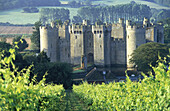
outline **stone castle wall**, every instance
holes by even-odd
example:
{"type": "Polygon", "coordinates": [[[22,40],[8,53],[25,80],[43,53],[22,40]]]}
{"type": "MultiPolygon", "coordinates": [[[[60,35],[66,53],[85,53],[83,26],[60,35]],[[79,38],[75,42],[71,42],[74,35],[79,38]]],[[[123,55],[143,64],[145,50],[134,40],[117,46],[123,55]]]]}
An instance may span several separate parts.
{"type": "Polygon", "coordinates": [[[70,25],[66,24],[55,26],[54,24],[50,25],[53,27],[40,27],[40,34],[41,38],[40,42],[41,46],[41,51],[46,51],[52,62],[57,61],[70,63],[76,65],[81,64],[82,60],[82,56],[86,56],[87,58],[88,63],[93,63],[96,65],[104,66],[117,65],[126,65],[126,63],[128,67],[134,67],[134,65],[129,62],[131,55],[136,48],[142,44],[146,43],[147,41],[162,42],[163,42],[163,26],[159,25],[157,25],[149,24],[147,19],[144,19],[144,21],[143,26],[141,26],[131,25],[131,21],[127,20],[125,25],[123,19],[119,19],[119,23],[117,24],[105,24],[101,25],[97,24],[93,25],[88,24],[91,22],[84,20],[81,25],[76,25],[74,24],[70,25]]]}

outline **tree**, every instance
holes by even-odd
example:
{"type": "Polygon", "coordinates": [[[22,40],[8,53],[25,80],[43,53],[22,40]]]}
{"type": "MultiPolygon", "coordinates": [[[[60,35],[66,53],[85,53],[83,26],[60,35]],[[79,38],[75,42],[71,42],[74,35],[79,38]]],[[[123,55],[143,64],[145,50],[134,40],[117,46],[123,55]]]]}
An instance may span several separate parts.
{"type": "Polygon", "coordinates": [[[36,22],[35,22],[34,26],[36,27],[34,27],[35,31],[33,31],[33,33],[31,37],[32,47],[32,49],[40,51],[40,31],[39,27],[42,25],[40,21],[36,22]]]}
{"type": "Polygon", "coordinates": [[[167,56],[169,54],[169,50],[167,46],[167,45],[159,43],[151,42],[149,43],[147,43],[140,46],[132,53],[132,57],[130,61],[133,63],[134,63],[138,66],[138,70],[145,72],[151,71],[151,69],[150,65],[155,66],[157,62],[159,55],[162,58],[167,56]]]}
{"type": "Polygon", "coordinates": [[[16,50],[20,51],[23,51],[26,47],[27,49],[28,45],[25,39],[24,39],[20,36],[19,36],[13,39],[13,45],[14,45],[18,44],[16,45],[20,48],[16,50]]]}
{"type": "Polygon", "coordinates": [[[4,51],[2,50],[8,51],[11,47],[12,49],[12,45],[8,43],[4,42],[0,42],[0,52],[4,51]]]}

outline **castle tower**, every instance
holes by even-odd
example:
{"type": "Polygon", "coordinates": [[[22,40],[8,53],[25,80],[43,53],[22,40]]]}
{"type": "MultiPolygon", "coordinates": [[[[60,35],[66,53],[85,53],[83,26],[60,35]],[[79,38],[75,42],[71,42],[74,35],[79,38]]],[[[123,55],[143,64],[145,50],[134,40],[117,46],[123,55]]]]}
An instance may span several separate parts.
{"type": "Polygon", "coordinates": [[[119,24],[122,26],[124,26],[124,19],[123,18],[119,18],[119,24]]]}
{"type": "Polygon", "coordinates": [[[94,63],[95,65],[106,66],[110,66],[110,43],[111,31],[111,27],[107,29],[107,27],[103,25],[96,25],[98,24],[92,26],[92,30],[94,42],[94,63]]]}
{"type": "Polygon", "coordinates": [[[133,52],[136,48],[142,44],[146,43],[145,34],[145,28],[141,27],[138,27],[134,25],[134,26],[128,24],[130,24],[128,20],[127,22],[128,22],[126,26],[127,33],[126,40],[127,44],[126,42],[127,52],[127,66],[128,70],[133,70],[135,64],[130,63],[131,56],[133,52]]]}
{"type": "Polygon", "coordinates": [[[75,65],[81,64],[82,60],[81,62],[81,58],[84,54],[85,56],[84,41],[84,26],[80,25],[76,25],[74,24],[71,26],[69,26],[70,38],[70,48],[71,52],[70,53],[71,59],[71,63],[75,65]]]}
{"type": "Polygon", "coordinates": [[[148,18],[144,18],[143,22],[143,26],[148,27],[150,27],[151,26],[150,21],[148,18]]]}
{"type": "Polygon", "coordinates": [[[57,46],[58,44],[58,49],[59,49],[57,53],[59,54],[60,63],[61,62],[71,63],[70,52],[70,39],[69,28],[68,24],[69,24],[67,20],[66,22],[63,23],[65,24],[59,25],[58,26],[58,32],[59,38],[58,42],[57,46]]]}
{"type": "Polygon", "coordinates": [[[85,26],[90,25],[90,21],[88,20],[83,20],[83,25],[87,25],[85,26]]]}
{"type": "Polygon", "coordinates": [[[57,43],[58,33],[58,29],[52,25],[52,27],[50,26],[41,26],[40,29],[40,51],[42,51],[46,52],[47,56],[49,57],[51,62],[56,62],[57,60],[57,51],[56,53],[57,49],[57,43]]]}

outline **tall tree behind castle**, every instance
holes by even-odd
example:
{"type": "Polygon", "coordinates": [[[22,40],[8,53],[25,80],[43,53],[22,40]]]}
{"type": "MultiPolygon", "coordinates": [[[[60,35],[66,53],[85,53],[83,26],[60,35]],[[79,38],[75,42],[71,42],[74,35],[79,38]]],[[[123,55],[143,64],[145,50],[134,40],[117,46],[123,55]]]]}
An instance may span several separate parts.
{"type": "Polygon", "coordinates": [[[99,7],[83,7],[78,10],[78,12],[77,16],[74,16],[72,22],[75,23],[81,22],[83,19],[87,19],[91,21],[93,23],[99,19],[100,20],[104,22],[118,22],[119,18],[125,18],[125,20],[129,20],[130,19],[136,21],[142,21],[144,17],[150,18],[152,16],[150,7],[146,5],[141,4],[137,4],[133,2],[132,3],[120,5],[113,6],[99,7]]]}
{"type": "Polygon", "coordinates": [[[42,10],[41,8],[40,15],[40,20],[43,24],[53,22],[51,21],[60,20],[63,22],[67,20],[69,20],[70,16],[70,11],[68,9],[60,8],[62,9],[56,8],[43,8],[42,10]]]}

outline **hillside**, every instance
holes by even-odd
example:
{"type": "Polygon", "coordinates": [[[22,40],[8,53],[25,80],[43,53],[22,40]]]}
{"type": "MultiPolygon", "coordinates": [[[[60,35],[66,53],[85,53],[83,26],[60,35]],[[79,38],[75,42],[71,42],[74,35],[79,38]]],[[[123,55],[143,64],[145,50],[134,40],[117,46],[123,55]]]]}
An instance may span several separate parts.
{"type": "Polygon", "coordinates": [[[161,5],[170,6],[170,0],[146,0],[144,1],[154,2],[161,5]]]}
{"type": "Polygon", "coordinates": [[[19,8],[24,7],[28,7],[43,6],[57,6],[61,4],[59,1],[60,0],[5,0],[7,1],[3,0],[0,0],[0,10],[6,10],[19,8]]]}

